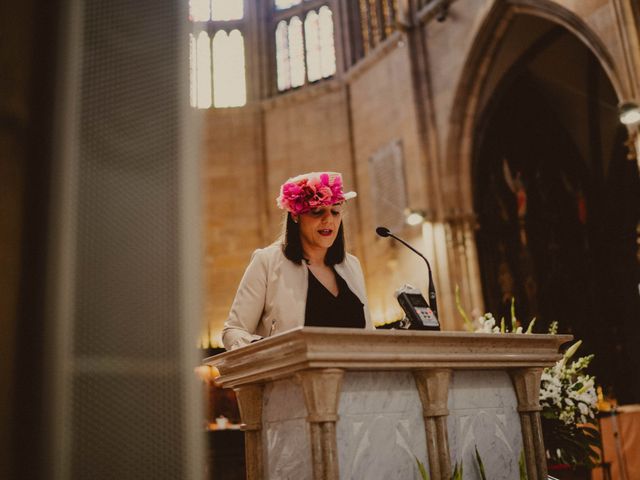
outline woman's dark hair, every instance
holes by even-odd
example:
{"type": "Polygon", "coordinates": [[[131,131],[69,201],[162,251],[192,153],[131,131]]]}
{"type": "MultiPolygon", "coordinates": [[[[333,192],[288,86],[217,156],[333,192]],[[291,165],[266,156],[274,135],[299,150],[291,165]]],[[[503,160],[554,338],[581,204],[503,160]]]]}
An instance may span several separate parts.
{"type": "MultiPolygon", "coordinates": [[[[299,224],[293,220],[291,213],[287,213],[283,244],[283,251],[286,258],[299,265],[305,260],[302,247],[299,224]]],[[[325,257],[325,265],[332,266],[342,262],[345,257],[345,245],[343,225],[341,221],[335,241],[329,248],[325,257]]]]}

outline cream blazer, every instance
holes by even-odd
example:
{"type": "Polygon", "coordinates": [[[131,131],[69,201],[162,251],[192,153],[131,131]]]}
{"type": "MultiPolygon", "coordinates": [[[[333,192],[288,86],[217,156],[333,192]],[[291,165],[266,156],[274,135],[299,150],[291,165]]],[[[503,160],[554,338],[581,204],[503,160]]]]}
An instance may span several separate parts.
{"type": "MultiPolygon", "coordinates": [[[[254,340],[280,333],[304,325],[309,272],[305,263],[298,265],[286,258],[283,252],[281,243],[277,242],[265,248],[256,250],[253,254],[239,286],[228,317],[223,328],[222,339],[225,348],[229,350],[243,346],[254,340]]],[[[364,305],[366,328],[373,328],[368,307],[363,273],[358,258],[347,253],[343,262],[334,266],[335,270],[345,281],[352,291],[364,305]]]]}

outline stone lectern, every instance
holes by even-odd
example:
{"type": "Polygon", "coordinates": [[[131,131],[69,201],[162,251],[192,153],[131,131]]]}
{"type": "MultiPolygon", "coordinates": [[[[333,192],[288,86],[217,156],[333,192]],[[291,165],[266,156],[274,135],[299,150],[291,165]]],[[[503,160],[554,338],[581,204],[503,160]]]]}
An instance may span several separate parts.
{"type": "Polygon", "coordinates": [[[500,334],[345,329],[305,327],[286,332],[239,349],[208,358],[205,363],[217,367],[221,374],[217,382],[224,387],[233,388],[237,394],[245,434],[247,478],[252,479],[419,479],[418,461],[428,468],[431,480],[449,479],[454,465],[463,464],[465,479],[480,478],[475,457],[477,449],[489,479],[519,479],[520,461],[525,464],[529,480],[546,480],[547,473],[540,418],[539,389],[542,370],[560,359],[559,347],[573,338],[568,335],[500,334]]]}

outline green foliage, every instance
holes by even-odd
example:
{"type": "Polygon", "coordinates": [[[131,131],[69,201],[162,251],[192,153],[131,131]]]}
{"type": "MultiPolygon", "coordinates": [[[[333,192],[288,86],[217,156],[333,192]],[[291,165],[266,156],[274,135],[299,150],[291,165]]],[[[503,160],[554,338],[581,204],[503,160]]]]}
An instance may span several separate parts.
{"type": "Polygon", "coordinates": [[[414,456],[415,460],[416,460],[421,477],[422,480],[430,480],[429,474],[428,473],[424,465],[418,458],[414,456]]]}
{"type": "Polygon", "coordinates": [[[457,309],[464,321],[466,330],[472,333],[474,330],[473,323],[466,312],[462,306],[460,296],[460,289],[458,285],[456,285],[455,292],[455,301],[457,309]]]}
{"type": "Polygon", "coordinates": [[[522,480],[528,480],[526,466],[525,454],[524,449],[521,451],[518,464],[519,464],[519,479],[522,480]]]}
{"type": "Polygon", "coordinates": [[[485,469],[482,460],[478,451],[477,446],[475,446],[475,457],[476,461],[480,474],[481,480],[487,480],[486,474],[485,473],[485,469]]]}
{"type": "Polygon", "coordinates": [[[463,480],[463,466],[461,462],[459,465],[457,461],[451,476],[451,480],[463,480]]]}
{"type": "MultiPolygon", "coordinates": [[[[485,468],[483,462],[476,445],[474,448],[475,450],[475,459],[481,480],[487,480],[485,468]]],[[[527,480],[526,466],[524,450],[522,450],[519,459],[519,480],[527,480]]],[[[451,480],[463,480],[463,466],[462,462],[456,462],[450,477],[451,480]]],[[[414,456],[422,480],[430,480],[430,477],[425,467],[419,459],[414,456]]]]}
{"type": "Polygon", "coordinates": [[[551,413],[543,411],[542,416],[543,434],[545,446],[549,454],[550,462],[574,465],[583,465],[591,469],[600,463],[598,450],[601,445],[600,431],[592,425],[567,425],[551,413]]]}
{"type": "Polygon", "coordinates": [[[536,317],[534,317],[530,322],[525,333],[528,334],[532,333],[533,329],[534,326],[536,321],[536,317]]]}
{"type": "MultiPolygon", "coordinates": [[[[456,463],[453,471],[451,475],[451,480],[463,480],[463,471],[462,464],[456,463]]],[[[422,480],[430,480],[430,477],[424,465],[418,458],[414,456],[422,480]]],[[[486,478],[483,476],[483,480],[486,478]]]]}

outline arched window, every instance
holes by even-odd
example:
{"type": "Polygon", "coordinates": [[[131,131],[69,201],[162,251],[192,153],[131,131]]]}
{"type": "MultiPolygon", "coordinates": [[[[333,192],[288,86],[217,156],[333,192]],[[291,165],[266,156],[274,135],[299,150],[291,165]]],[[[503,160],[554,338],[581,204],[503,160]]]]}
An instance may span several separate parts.
{"type": "MultiPolygon", "coordinates": [[[[358,0],[360,27],[360,35],[354,38],[354,46],[357,46],[354,58],[356,60],[365,55],[388,37],[396,28],[397,19],[399,15],[399,0],[358,0]]],[[[416,5],[417,10],[424,8],[429,4],[431,0],[417,0],[416,5]]]]}
{"type": "Polygon", "coordinates": [[[189,75],[190,81],[190,87],[189,91],[190,95],[190,104],[193,108],[197,106],[197,83],[194,79],[198,78],[197,77],[196,46],[196,42],[195,38],[193,34],[189,34],[189,61],[190,71],[189,75]]]}
{"type": "Polygon", "coordinates": [[[190,34],[190,71],[191,75],[190,90],[190,100],[191,106],[199,108],[209,108],[211,105],[212,94],[211,87],[211,54],[210,41],[208,35],[205,31],[201,31],[196,38],[193,34],[190,34]]]}
{"type": "MultiPolygon", "coordinates": [[[[317,81],[334,75],[336,71],[336,62],[334,40],[333,17],[330,7],[322,6],[317,10],[303,5],[293,8],[291,12],[280,12],[277,17],[286,17],[299,10],[304,14],[304,24],[297,14],[279,21],[275,30],[277,81],[278,90],[283,91],[317,81]]],[[[279,5],[289,5],[285,8],[291,8],[289,2],[276,3],[277,9],[279,5]]]]}
{"type": "Polygon", "coordinates": [[[189,0],[189,18],[195,30],[190,36],[190,105],[197,108],[224,107],[238,107],[246,104],[246,86],[244,40],[242,31],[245,27],[244,16],[244,0],[189,0]],[[230,28],[234,28],[229,34],[225,31],[230,28]]]}
{"type": "Polygon", "coordinates": [[[244,39],[239,30],[234,30],[228,35],[223,31],[218,31],[213,38],[213,63],[214,107],[232,107],[241,106],[246,103],[246,88],[244,58],[244,39]]]}
{"type": "Polygon", "coordinates": [[[223,21],[238,20],[243,18],[244,14],[244,0],[211,0],[211,20],[223,21]]]}
{"type": "Polygon", "coordinates": [[[289,55],[288,36],[288,27],[287,22],[283,20],[278,23],[276,30],[276,50],[277,72],[277,86],[279,91],[282,91],[291,88],[291,81],[289,55]]]}
{"type": "Polygon", "coordinates": [[[320,52],[321,74],[322,78],[326,78],[336,73],[336,61],[332,12],[327,6],[322,6],[319,11],[319,32],[320,52]]]}
{"type": "Polygon", "coordinates": [[[309,82],[313,82],[322,78],[321,69],[321,58],[319,30],[318,14],[314,11],[310,11],[307,15],[304,23],[305,31],[305,44],[306,50],[307,72],[309,82]]]}
{"type": "Polygon", "coordinates": [[[244,0],[189,0],[189,19],[194,22],[206,22],[210,20],[217,21],[224,21],[239,20],[244,17],[244,0]]]}
{"type": "Polygon", "coordinates": [[[304,47],[304,43],[302,27],[302,21],[296,16],[289,21],[288,36],[291,83],[291,87],[297,87],[303,85],[305,82],[305,68],[304,47]]]}

